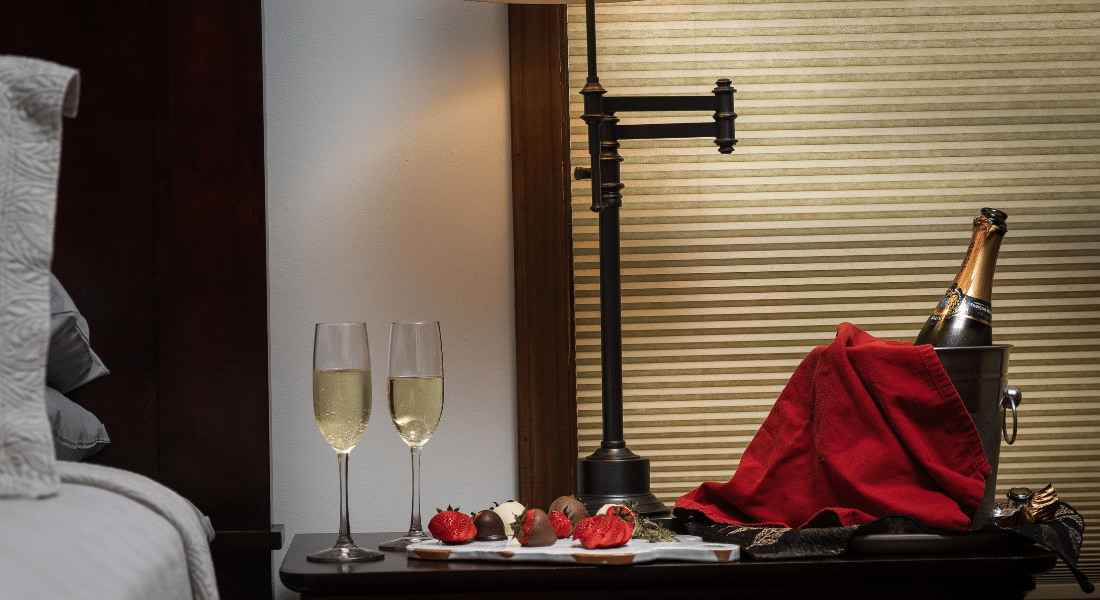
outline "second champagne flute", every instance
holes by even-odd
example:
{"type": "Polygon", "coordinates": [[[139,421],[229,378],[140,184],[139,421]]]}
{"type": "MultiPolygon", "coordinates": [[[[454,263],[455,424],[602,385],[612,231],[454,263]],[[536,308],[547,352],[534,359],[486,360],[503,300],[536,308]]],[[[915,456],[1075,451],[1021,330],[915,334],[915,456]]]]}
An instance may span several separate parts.
{"type": "Polygon", "coordinates": [[[379,545],[383,550],[401,550],[412,544],[433,538],[422,529],[420,506],[420,461],[422,448],[436,429],[443,410],[443,358],[439,322],[400,322],[391,324],[389,354],[388,393],[390,417],[397,431],[409,446],[412,460],[412,505],[409,531],[403,536],[379,545]]]}

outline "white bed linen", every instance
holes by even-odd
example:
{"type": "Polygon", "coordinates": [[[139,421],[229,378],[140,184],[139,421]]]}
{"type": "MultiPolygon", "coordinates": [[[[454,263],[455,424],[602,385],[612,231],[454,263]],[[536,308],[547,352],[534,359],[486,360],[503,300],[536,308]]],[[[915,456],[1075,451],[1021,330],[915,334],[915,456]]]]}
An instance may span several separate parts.
{"type": "Polygon", "coordinates": [[[50,328],[49,273],[52,250],[63,115],[75,115],[79,79],[74,69],[32,58],[0,55],[0,598],[26,600],[218,599],[208,542],[194,507],[163,485],[134,473],[100,466],[56,461],[44,403],[45,377],[50,328]]]}
{"type": "Polygon", "coordinates": [[[27,600],[127,600],[132,599],[197,600],[217,600],[217,592],[209,548],[199,520],[192,507],[183,498],[158,483],[137,474],[95,465],[57,462],[62,484],[59,495],[46,499],[0,499],[0,597],[27,600]]]}

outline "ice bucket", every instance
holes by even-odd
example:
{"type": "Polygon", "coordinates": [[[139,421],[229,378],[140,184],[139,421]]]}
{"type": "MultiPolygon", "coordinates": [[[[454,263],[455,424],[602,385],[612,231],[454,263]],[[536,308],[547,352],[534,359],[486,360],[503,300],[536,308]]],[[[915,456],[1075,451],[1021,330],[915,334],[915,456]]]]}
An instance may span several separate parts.
{"type": "Polygon", "coordinates": [[[985,455],[991,469],[991,474],[987,481],[982,500],[970,525],[971,530],[980,529],[992,521],[991,513],[996,500],[996,488],[1000,445],[1002,436],[1009,445],[1015,441],[1017,423],[1016,408],[1022,399],[1019,389],[1007,386],[1007,373],[1011,344],[967,347],[938,347],[934,349],[979,432],[985,455]]]}

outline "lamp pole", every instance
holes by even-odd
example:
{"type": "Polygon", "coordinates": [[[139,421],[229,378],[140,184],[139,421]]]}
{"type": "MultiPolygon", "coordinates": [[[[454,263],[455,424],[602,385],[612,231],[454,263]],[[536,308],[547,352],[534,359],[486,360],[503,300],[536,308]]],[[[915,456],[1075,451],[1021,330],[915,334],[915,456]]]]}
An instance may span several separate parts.
{"type": "Polygon", "coordinates": [[[598,78],[594,10],[594,0],[585,0],[588,72],[586,84],[582,89],[584,112],[581,118],[588,128],[589,169],[577,168],[576,178],[591,180],[592,202],[591,210],[599,214],[600,300],[602,398],[602,442],[594,453],[577,461],[577,497],[592,514],[605,504],[634,503],[644,516],[657,518],[669,516],[669,509],[650,491],[650,461],[632,452],[624,440],[623,415],[620,232],[621,193],[619,139],[714,137],[721,153],[731,153],[736,142],[734,135],[733,89],[728,79],[719,80],[712,96],[660,96],[608,97],[598,78]],[[656,111],[708,110],[714,109],[714,122],[619,126],[615,111],[651,112],[656,111]]]}

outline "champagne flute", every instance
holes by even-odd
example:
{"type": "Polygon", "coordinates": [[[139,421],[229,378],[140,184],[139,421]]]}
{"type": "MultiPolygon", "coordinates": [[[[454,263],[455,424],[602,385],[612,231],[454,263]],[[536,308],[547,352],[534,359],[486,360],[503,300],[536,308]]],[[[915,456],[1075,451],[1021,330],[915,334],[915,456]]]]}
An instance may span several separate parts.
{"type": "Polygon", "coordinates": [[[383,550],[400,550],[412,544],[433,538],[422,529],[420,507],[420,460],[422,448],[434,432],[443,411],[443,360],[439,322],[392,322],[390,333],[388,392],[389,407],[391,419],[399,434],[409,446],[412,460],[412,505],[409,531],[403,536],[379,545],[383,550]]]}
{"type": "Polygon", "coordinates": [[[307,560],[317,562],[341,563],[379,560],[385,556],[381,552],[356,546],[350,535],[348,511],[347,470],[349,453],[359,441],[369,421],[371,410],[371,375],[367,331],[364,323],[320,323],[316,325],[313,369],[313,399],[315,419],[325,439],[337,453],[340,490],[340,517],[339,532],[334,547],[307,555],[307,560]]]}

